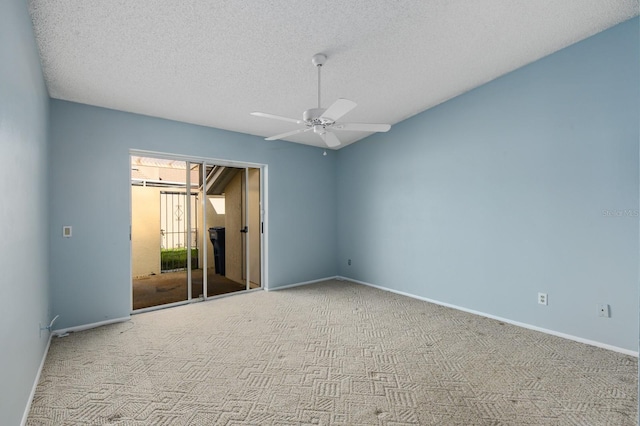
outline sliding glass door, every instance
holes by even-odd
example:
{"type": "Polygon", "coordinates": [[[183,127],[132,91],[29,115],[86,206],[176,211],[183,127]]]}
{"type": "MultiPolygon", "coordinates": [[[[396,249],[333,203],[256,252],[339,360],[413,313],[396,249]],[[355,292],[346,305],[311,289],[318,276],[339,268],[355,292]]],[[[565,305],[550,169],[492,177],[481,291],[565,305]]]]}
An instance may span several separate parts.
{"type": "Polygon", "coordinates": [[[133,310],[186,301],[190,299],[189,288],[189,265],[193,249],[197,250],[193,243],[194,237],[191,227],[191,222],[197,222],[194,207],[197,202],[196,196],[192,192],[193,174],[187,173],[189,163],[184,161],[131,156],[131,216],[132,282],[133,310]]]}
{"type": "Polygon", "coordinates": [[[206,178],[206,202],[204,207],[208,232],[210,241],[209,267],[207,275],[207,297],[261,287],[261,223],[260,168],[242,168],[213,165],[207,167],[206,178]]]}
{"type": "Polygon", "coordinates": [[[262,223],[261,169],[223,166],[196,161],[187,161],[131,155],[131,199],[132,307],[133,311],[187,302],[261,287],[262,261],[262,223]]]}

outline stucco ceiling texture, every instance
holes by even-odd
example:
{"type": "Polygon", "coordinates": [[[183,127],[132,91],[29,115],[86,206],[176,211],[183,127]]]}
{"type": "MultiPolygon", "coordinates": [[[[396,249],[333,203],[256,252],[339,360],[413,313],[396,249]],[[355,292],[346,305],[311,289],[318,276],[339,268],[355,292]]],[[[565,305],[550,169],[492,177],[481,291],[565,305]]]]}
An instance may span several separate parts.
{"type": "MultiPolygon", "coordinates": [[[[44,74],[50,97],[266,137],[296,129],[295,124],[251,116],[250,112],[259,111],[300,119],[304,110],[317,106],[317,72],[310,59],[318,52],[329,56],[322,70],[322,103],[325,108],[338,98],[347,98],[359,104],[340,121],[383,123],[396,123],[638,14],[639,0],[351,0],[299,1],[283,0],[255,1],[153,0],[30,0],[29,4],[44,74]]],[[[310,132],[287,138],[293,142],[324,147],[320,137],[310,132]]],[[[368,135],[360,132],[340,132],[343,147],[368,135]]]]}

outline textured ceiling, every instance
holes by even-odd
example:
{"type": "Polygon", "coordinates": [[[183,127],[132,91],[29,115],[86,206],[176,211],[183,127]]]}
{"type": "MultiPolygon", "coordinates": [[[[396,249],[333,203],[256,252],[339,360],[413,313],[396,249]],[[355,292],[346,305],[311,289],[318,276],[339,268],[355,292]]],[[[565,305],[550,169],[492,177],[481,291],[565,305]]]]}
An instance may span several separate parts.
{"type": "MultiPolygon", "coordinates": [[[[30,10],[49,94],[55,98],[268,137],[295,129],[297,125],[248,115],[254,110],[301,119],[303,110],[317,106],[317,74],[310,57],[322,51],[329,57],[322,70],[323,108],[338,98],[352,99],[359,105],[344,117],[343,121],[393,124],[638,14],[638,0],[343,0],[309,1],[273,0],[265,1],[199,0],[30,0],[30,10]]],[[[311,132],[286,139],[310,145],[324,146],[320,138],[311,132]]],[[[365,137],[366,133],[341,132],[342,147],[365,137]]]]}

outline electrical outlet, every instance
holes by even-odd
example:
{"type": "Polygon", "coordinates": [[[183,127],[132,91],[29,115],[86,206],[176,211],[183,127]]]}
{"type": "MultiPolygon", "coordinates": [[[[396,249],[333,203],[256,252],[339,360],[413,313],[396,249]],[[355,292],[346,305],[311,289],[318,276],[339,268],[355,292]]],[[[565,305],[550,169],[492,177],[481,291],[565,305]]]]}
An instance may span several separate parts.
{"type": "Polygon", "coordinates": [[[598,316],[601,317],[606,317],[606,318],[610,317],[609,309],[609,305],[607,304],[598,304],[597,309],[598,307],[598,316]]]}
{"type": "Polygon", "coordinates": [[[548,305],[548,301],[547,294],[545,293],[538,293],[538,303],[542,305],[548,305]]]}
{"type": "Polygon", "coordinates": [[[351,259],[348,259],[348,264],[350,267],[352,262],[351,259]]]}

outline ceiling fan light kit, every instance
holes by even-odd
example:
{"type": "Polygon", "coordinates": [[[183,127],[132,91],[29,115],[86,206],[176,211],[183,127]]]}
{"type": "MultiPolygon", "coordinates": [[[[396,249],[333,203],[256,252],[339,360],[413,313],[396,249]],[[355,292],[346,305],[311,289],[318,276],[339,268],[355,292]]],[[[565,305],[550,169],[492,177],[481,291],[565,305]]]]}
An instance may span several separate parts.
{"type": "Polygon", "coordinates": [[[310,108],[303,112],[301,120],[260,112],[252,112],[251,115],[266,118],[289,122],[304,126],[304,127],[291,131],[266,138],[266,140],[277,140],[298,134],[312,131],[320,137],[328,147],[333,148],[342,144],[333,131],[386,132],[392,127],[388,124],[358,123],[350,123],[338,122],[338,120],[357,106],[356,103],[347,99],[341,98],[336,101],[326,109],[321,107],[321,68],[325,63],[327,58],[325,54],[318,53],[312,57],[312,64],[318,69],[318,104],[317,108],[310,108]]]}

